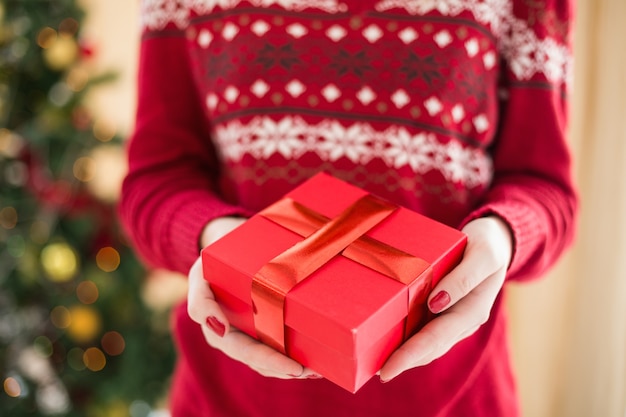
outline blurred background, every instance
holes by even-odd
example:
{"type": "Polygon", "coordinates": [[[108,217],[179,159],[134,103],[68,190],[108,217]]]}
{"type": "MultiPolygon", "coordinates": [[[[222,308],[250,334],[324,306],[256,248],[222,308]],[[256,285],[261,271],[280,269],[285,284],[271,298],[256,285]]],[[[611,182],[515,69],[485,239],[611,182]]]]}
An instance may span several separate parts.
{"type": "MultiPolygon", "coordinates": [[[[162,271],[145,270],[120,232],[114,210],[125,171],[124,140],[132,129],[135,101],[135,78],[139,23],[139,0],[0,0],[0,383],[0,416],[37,416],[144,417],[166,416],[167,389],[175,355],[169,333],[169,309],[185,292],[185,278],[162,271]]],[[[576,73],[572,98],[571,133],[582,204],[577,243],[548,276],[536,283],[507,287],[512,346],[525,417],[626,417],[626,45],[626,0],[579,0],[575,36],[576,73]]]]}

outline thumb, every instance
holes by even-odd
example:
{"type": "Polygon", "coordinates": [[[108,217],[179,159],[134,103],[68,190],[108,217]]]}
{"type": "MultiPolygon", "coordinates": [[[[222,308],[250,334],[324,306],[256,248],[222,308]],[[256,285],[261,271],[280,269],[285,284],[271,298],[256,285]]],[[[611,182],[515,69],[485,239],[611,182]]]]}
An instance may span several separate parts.
{"type": "Polygon", "coordinates": [[[187,305],[188,313],[191,319],[203,326],[210,328],[218,336],[222,337],[229,331],[229,324],[225,315],[216,300],[208,282],[204,279],[202,267],[202,260],[200,256],[190,269],[188,276],[189,287],[188,290],[187,305]]]}

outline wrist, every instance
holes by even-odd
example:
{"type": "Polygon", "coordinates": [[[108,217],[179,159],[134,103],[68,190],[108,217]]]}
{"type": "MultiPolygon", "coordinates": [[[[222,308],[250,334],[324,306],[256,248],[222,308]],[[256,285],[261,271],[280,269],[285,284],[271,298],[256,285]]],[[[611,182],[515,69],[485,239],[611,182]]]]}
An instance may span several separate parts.
{"type": "Polygon", "coordinates": [[[514,235],[512,229],[509,224],[505,219],[500,216],[496,214],[491,214],[485,217],[493,222],[494,233],[497,233],[502,246],[501,247],[504,252],[507,256],[507,270],[510,265],[512,261],[514,250],[514,235]]]}
{"type": "Polygon", "coordinates": [[[225,216],[223,217],[219,217],[212,220],[207,223],[202,230],[199,242],[200,250],[205,247],[214,242],[246,220],[244,219],[246,218],[234,216],[225,216]]]}

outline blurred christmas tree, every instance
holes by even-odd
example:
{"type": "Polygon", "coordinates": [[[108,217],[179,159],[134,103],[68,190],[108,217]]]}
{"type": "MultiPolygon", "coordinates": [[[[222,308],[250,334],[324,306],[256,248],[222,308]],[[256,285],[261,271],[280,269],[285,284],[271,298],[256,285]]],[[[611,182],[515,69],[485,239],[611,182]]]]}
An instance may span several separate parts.
{"type": "Polygon", "coordinates": [[[149,415],[156,401],[163,397],[172,367],[174,354],[168,331],[167,311],[149,309],[140,294],[146,273],[123,240],[115,218],[114,195],[96,180],[113,174],[108,161],[122,155],[122,143],[114,130],[92,118],[84,103],[87,92],[96,84],[110,81],[110,75],[94,76],[85,65],[89,55],[79,36],[84,13],[74,0],[0,0],[0,373],[2,384],[0,391],[0,415],[13,417],[38,415],[138,417],[149,415]]]}

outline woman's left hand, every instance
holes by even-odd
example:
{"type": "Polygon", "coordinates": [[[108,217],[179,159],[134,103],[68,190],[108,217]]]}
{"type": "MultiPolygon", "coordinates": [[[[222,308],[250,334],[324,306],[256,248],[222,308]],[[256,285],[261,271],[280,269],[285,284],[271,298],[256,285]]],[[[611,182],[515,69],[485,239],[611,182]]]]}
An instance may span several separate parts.
{"type": "Polygon", "coordinates": [[[440,281],[430,294],[428,304],[431,311],[440,314],[396,350],[380,370],[380,380],[386,382],[409,369],[425,365],[442,356],[456,344],[472,334],[487,321],[496,298],[504,283],[507,269],[512,258],[513,238],[510,230],[503,220],[495,216],[476,219],[468,223],[462,230],[469,237],[462,262],[440,281]]]}

